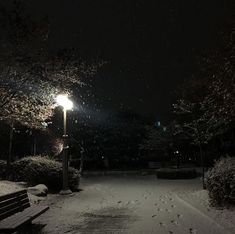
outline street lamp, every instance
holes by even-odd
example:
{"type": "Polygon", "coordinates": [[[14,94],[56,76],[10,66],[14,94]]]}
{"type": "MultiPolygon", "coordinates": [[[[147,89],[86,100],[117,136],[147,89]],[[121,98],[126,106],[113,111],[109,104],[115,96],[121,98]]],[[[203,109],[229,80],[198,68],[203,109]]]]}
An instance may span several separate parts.
{"type": "Polygon", "coordinates": [[[61,195],[65,195],[72,194],[72,192],[69,188],[68,183],[68,148],[69,148],[68,144],[67,125],[67,110],[71,110],[73,107],[73,103],[72,101],[68,99],[68,95],[58,95],[56,99],[58,105],[62,106],[63,108],[64,119],[63,124],[64,127],[63,132],[63,138],[64,142],[63,147],[63,158],[62,162],[63,170],[63,186],[61,191],[60,192],[61,195]]]}

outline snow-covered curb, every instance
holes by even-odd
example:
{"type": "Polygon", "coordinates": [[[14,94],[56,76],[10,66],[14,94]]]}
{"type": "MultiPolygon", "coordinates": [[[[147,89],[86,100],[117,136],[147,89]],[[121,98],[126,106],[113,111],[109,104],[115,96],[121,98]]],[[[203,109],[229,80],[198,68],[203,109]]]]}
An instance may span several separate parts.
{"type": "MultiPolygon", "coordinates": [[[[0,181],[0,196],[3,195],[14,192],[21,190],[25,188],[26,188],[23,184],[15,182],[5,180],[1,180],[3,181],[0,181]]],[[[29,193],[28,192],[29,199],[31,203],[38,204],[40,201],[44,199],[44,198],[33,195],[29,193]]]]}
{"type": "Polygon", "coordinates": [[[209,221],[209,220],[213,221],[215,225],[219,227],[223,227],[225,231],[222,233],[235,233],[235,208],[231,208],[229,209],[225,208],[217,209],[215,207],[211,207],[209,202],[208,193],[206,190],[199,190],[199,191],[183,194],[185,193],[178,194],[177,197],[181,202],[195,210],[195,211],[199,213],[209,221]]]}

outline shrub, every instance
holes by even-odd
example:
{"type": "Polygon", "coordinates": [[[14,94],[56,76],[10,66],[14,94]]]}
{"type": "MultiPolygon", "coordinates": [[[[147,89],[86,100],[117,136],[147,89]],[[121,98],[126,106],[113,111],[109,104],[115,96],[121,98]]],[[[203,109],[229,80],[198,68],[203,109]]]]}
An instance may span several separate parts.
{"type": "Polygon", "coordinates": [[[178,169],[172,169],[168,168],[170,169],[161,169],[157,170],[157,176],[158,178],[167,179],[190,179],[195,178],[197,177],[197,173],[195,169],[186,169],[182,168],[178,169]]]}
{"type": "Polygon", "coordinates": [[[0,160],[0,179],[5,179],[6,177],[6,161],[0,160]]]}
{"type": "MultiPolygon", "coordinates": [[[[33,186],[37,184],[45,184],[49,189],[54,190],[60,190],[62,187],[62,163],[58,162],[47,157],[35,156],[31,156],[20,159],[12,164],[13,179],[17,181],[25,181],[29,184],[33,186]]],[[[79,179],[79,171],[69,166],[69,185],[70,189],[74,190],[78,189],[79,179]]]]}
{"type": "Polygon", "coordinates": [[[228,157],[226,158],[222,158],[215,163],[214,167],[210,170],[208,172],[206,176],[206,187],[209,193],[209,197],[212,204],[215,205],[220,205],[232,203],[235,204],[235,158],[228,157]]]}

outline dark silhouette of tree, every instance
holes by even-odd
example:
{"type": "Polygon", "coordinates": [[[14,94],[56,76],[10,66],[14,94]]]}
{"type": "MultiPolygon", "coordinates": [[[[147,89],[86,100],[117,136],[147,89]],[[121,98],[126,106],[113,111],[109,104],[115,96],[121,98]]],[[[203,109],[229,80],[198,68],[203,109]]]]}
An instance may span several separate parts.
{"type": "Polygon", "coordinates": [[[90,64],[80,58],[77,52],[73,49],[66,49],[58,53],[53,54],[49,52],[47,43],[50,32],[50,25],[47,17],[44,17],[37,21],[28,16],[22,1],[14,1],[12,9],[7,9],[2,6],[0,7],[1,19],[2,19],[0,27],[1,35],[0,39],[1,43],[0,50],[1,54],[0,59],[0,120],[5,121],[10,127],[10,138],[9,149],[8,166],[10,165],[12,148],[13,132],[14,125],[19,124],[23,125],[29,128],[43,129],[47,126],[46,121],[52,117],[56,103],[55,98],[57,94],[62,93],[70,94],[75,87],[83,85],[81,79],[86,79],[92,77],[103,63],[98,62],[90,64]]]}
{"type": "Polygon", "coordinates": [[[177,120],[178,124],[176,130],[176,134],[183,134],[190,139],[191,143],[199,146],[203,166],[204,162],[203,145],[207,144],[216,137],[225,133],[234,128],[235,114],[235,93],[234,70],[234,63],[233,59],[234,55],[234,33],[229,32],[222,33],[222,45],[214,51],[208,56],[203,58],[201,65],[202,72],[201,75],[203,76],[192,79],[184,84],[183,89],[180,89],[180,94],[175,104],[173,104],[174,112],[177,116],[177,120]]]}

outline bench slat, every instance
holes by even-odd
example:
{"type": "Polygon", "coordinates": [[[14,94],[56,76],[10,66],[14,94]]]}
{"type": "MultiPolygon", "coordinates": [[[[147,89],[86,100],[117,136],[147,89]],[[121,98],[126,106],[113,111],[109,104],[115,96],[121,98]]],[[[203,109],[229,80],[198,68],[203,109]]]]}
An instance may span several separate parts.
{"type": "Polygon", "coordinates": [[[5,219],[1,222],[0,223],[0,230],[5,229],[3,228],[10,229],[15,229],[14,225],[16,225],[16,223],[21,223],[23,220],[23,224],[26,216],[22,216],[21,213],[22,212],[19,212],[5,219]]]}
{"type": "Polygon", "coordinates": [[[0,202],[0,209],[5,207],[11,204],[22,200],[26,198],[28,198],[28,196],[26,192],[25,194],[21,194],[18,196],[5,200],[0,202]]]}
{"type": "Polygon", "coordinates": [[[25,219],[26,216],[30,216],[32,212],[32,209],[29,209],[32,207],[29,207],[24,210],[25,211],[18,212],[11,216],[5,219],[0,222],[0,225],[5,225],[9,226],[10,224],[12,227],[12,222],[15,226],[16,222],[20,222],[25,219]],[[23,212],[25,213],[22,213],[23,212]]]}
{"type": "Polygon", "coordinates": [[[25,222],[26,217],[30,217],[30,216],[32,212],[32,211],[29,206],[29,208],[25,209],[23,214],[22,216],[22,212],[19,212],[11,216],[4,220],[0,223],[0,227],[5,226],[3,227],[8,227],[8,229],[10,228],[15,229],[15,225],[17,228],[17,224],[20,224],[25,222]]]}
{"type": "Polygon", "coordinates": [[[4,219],[12,215],[25,209],[31,206],[29,205],[31,204],[27,203],[25,204],[21,205],[23,206],[16,207],[10,210],[5,212],[5,213],[0,214],[0,220],[4,219]]]}
{"type": "Polygon", "coordinates": [[[21,207],[27,204],[29,204],[29,200],[28,197],[27,197],[23,199],[9,204],[8,205],[1,208],[0,209],[0,216],[5,213],[6,213],[11,210],[17,208],[21,209],[21,207]]]}
{"type": "Polygon", "coordinates": [[[14,227],[15,229],[21,225],[26,222],[30,222],[34,219],[36,218],[49,209],[49,207],[45,206],[41,206],[37,207],[34,208],[34,207],[27,208],[31,211],[26,215],[23,214],[23,216],[26,218],[20,221],[16,220],[18,221],[14,224],[14,227]]]}
{"type": "Polygon", "coordinates": [[[25,194],[26,193],[27,195],[27,190],[25,189],[21,190],[20,190],[16,192],[0,196],[0,202],[6,200],[11,199],[9,198],[13,198],[21,194],[25,194]]]}
{"type": "Polygon", "coordinates": [[[27,190],[24,189],[13,193],[1,196],[0,197],[0,232],[9,233],[11,233],[17,230],[23,225],[31,221],[49,209],[49,207],[47,206],[30,206],[29,200],[28,197],[27,190]]]}
{"type": "Polygon", "coordinates": [[[9,217],[1,222],[0,223],[0,230],[6,232],[11,232],[17,230],[17,228],[18,228],[24,224],[31,221],[49,209],[49,207],[47,206],[31,206],[23,211],[16,214],[10,217],[9,217]]]}

